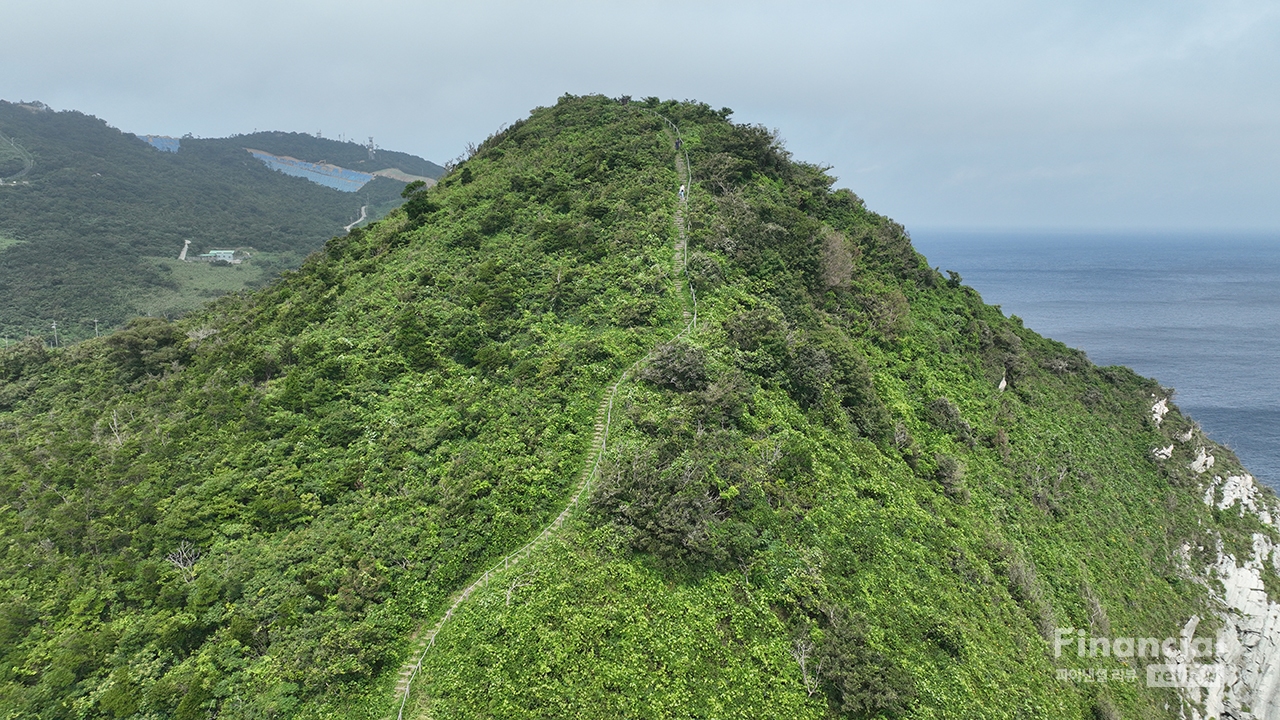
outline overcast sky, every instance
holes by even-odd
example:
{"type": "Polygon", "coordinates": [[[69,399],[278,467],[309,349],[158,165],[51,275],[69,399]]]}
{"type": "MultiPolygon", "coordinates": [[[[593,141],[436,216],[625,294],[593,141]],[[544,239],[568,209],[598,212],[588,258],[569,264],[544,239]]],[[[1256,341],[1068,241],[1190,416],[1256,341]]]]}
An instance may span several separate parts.
{"type": "Polygon", "coordinates": [[[734,120],[778,128],[797,158],[826,165],[873,208],[914,228],[1163,229],[1280,231],[1280,3],[1248,0],[1107,2],[918,1],[813,3],[707,2],[456,2],[219,0],[215,2],[92,2],[88,0],[0,0],[5,39],[0,48],[0,97],[89,112],[126,131],[208,137],[271,129],[342,134],[443,162],[495,130],[568,92],[692,99],[735,109],[734,120]]]}

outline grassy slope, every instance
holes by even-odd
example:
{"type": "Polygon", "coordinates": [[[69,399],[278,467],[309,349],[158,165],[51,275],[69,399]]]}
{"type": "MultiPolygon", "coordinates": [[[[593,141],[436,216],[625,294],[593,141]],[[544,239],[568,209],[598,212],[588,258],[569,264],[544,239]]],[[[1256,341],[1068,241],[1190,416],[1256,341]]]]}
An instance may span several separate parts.
{"type": "MultiPolygon", "coordinates": [[[[1205,593],[1173,560],[1180,544],[1238,546],[1262,527],[1206,508],[1186,465],[1199,437],[1162,466],[1149,453],[1186,422],[1175,413],[1158,429],[1149,420],[1155,384],[1120,368],[1099,368],[944,281],[915,254],[902,232],[810,166],[792,163],[765,132],[731,125],[704,106],[668,103],[659,108],[682,125],[698,182],[690,200],[691,274],[699,290],[701,333],[622,391],[608,462],[588,511],[525,564],[472,598],[440,635],[410,704],[415,717],[816,717],[896,712],[909,717],[1083,717],[1115,706],[1126,716],[1159,717],[1173,697],[1133,685],[1061,684],[1043,634],[1057,624],[1163,638],[1204,608],[1205,593]],[[810,644],[808,688],[794,653],[798,639],[810,644]]],[[[683,325],[670,271],[676,177],[662,123],[604,98],[565,98],[488,142],[474,159],[384,222],[331,243],[301,269],[259,294],[228,299],[173,326],[153,322],[49,356],[35,344],[6,353],[0,371],[0,717],[159,717],[385,717],[412,631],[442,613],[448,596],[555,516],[580,469],[602,390],[626,367],[683,325]],[[187,574],[165,559],[186,542],[201,556],[187,574]]],[[[1219,473],[1235,467],[1221,449],[1219,473]]]]}
{"type": "Polygon", "coordinates": [[[142,259],[155,265],[171,282],[173,286],[155,289],[148,293],[139,293],[133,303],[144,315],[159,317],[184,313],[196,310],[215,298],[260,286],[270,279],[269,262],[279,257],[271,254],[256,254],[241,263],[230,267],[199,262],[183,262],[173,258],[154,257],[142,259]]]}

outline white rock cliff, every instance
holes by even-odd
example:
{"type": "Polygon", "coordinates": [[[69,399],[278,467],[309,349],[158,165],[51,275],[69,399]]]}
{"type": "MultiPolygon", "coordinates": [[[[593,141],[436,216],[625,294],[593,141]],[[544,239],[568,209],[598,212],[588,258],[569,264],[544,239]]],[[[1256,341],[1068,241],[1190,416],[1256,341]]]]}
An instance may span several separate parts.
{"type": "MultiPolygon", "coordinates": [[[[1266,534],[1254,533],[1252,551],[1248,557],[1238,558],[1219,547],[1216,562],[1206,568],[1204,578],[1220,608],[1217,614],[1222,624],[1217,645],[1217,660],[1225,669],[1218,682],[1207,689],[1185,689],[1182,694],[1187,703],[1185,716],[1197,720],[1212,718],[1231,718],[1235,720],[1280,720],[1280,603],[1272,602],[1265,589],[1264,572],[1277,570],[1277,548],[1266,534]]],[[[1204,503],[1225,511],[1238,504],[1240,514],[1251,513],[1270,526],[1276,509],[1264,507],[1253,477],[1246,474],[1226,478],[1215,477],[1206,490],[1204,503]]]]}

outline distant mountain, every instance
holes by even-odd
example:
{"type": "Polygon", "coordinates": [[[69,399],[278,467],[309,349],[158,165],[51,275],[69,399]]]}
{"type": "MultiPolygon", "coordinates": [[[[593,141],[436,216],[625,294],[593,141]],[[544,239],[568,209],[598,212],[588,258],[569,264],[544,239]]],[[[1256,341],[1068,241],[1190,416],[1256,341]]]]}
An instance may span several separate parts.
{"type": "Polygon", "coordinates": [[[40,103],[0,103],[0,298],[0,334],[10,340],[33,334],[52,336],[56,321],[60,340],[85,338],[119,324],[136,315],[173,316],[188,311],[219,295],[261,284],[282,270],[298,266],[304,257],[365,213],[372,221],[399,205],[405,176],[438,177],[444,168],[416,156],[296,133],[264,132],[219,139],[141,137],[112,128],[102,120],[74,111],[55,112],[40,103]],[[388,170],[348,193],[275,171],[245,150],[253,148],[311,163],[324,163],[367,174],[388,170]],[[189,259],[213,249],[242,250],[248,261],[232,266],[177,262],[185,242],[190,240],[189,259]]]}
{"type": "Polygon", "coordinates": [[[288,156],[312,162],[324,162],[367,173],[374,173],[379,170],[394,168],[411,175],[438,178],[445,172],[442,166],[410,154],[380,149],[370,153],[367,147],[353,142],[344,142],[321,138],[302,133],[270,132],[259,132],[250,134],[234,136],[225,140],[241,147],[257,148],[276,155],[288,156]]]}

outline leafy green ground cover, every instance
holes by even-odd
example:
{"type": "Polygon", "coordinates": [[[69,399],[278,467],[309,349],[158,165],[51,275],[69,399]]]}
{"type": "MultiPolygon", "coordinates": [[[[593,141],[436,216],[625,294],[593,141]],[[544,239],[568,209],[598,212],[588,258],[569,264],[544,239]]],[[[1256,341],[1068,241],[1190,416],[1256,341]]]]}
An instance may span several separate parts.
{"type": "Polygon", "coordinates": [[[566,97],[489,139],[472,158],[378,224],[330,241],[323,252],[259,293],[228,297],[175,323],[147,318],[112,336],[54,352],[31,342],[0,355],[0,714],[9,717],[390,717],[399,703],[392,689],[418,629],[434,623],[457,591],[556,517],[581,471],[600,397],[625,367],[657,350],[619,394],[606,462],[588,503],[552,542],[471,597],[439,635],[408,702],[409,717],[910,717],[914,718],[1177,717],[1178,696],[1138,684],[1071,684],[1056,679],[1057,667],[1125,667],[1116,659],[1054,658],[1048,639],[1057,625],[1164,638],[1207,609],[1207,594],[1188,569],[1219,542],[1237,551],[1271,528],[1203,504],[1202,478],[1187,468],[1196,446],[1214,448],[1221,475],[1241,471],[1231,454],[1207,441],[1176,411],[1156,426],[1149,407],[1166,390],[1122,368],[1104,368],[1008,318],[916,255],[904,230],[784,151],[772,136],[701,104],[566,97]],[[686,307],[672,276],[677,177],[666,127],[646,107],[679,123],[695,176],[688,209],[690,279],[699,294],[699,332],[673,343],[686,307]],[[1160,462],[1150,449],[1174,443],[1174,457],[1160,462]]]}

